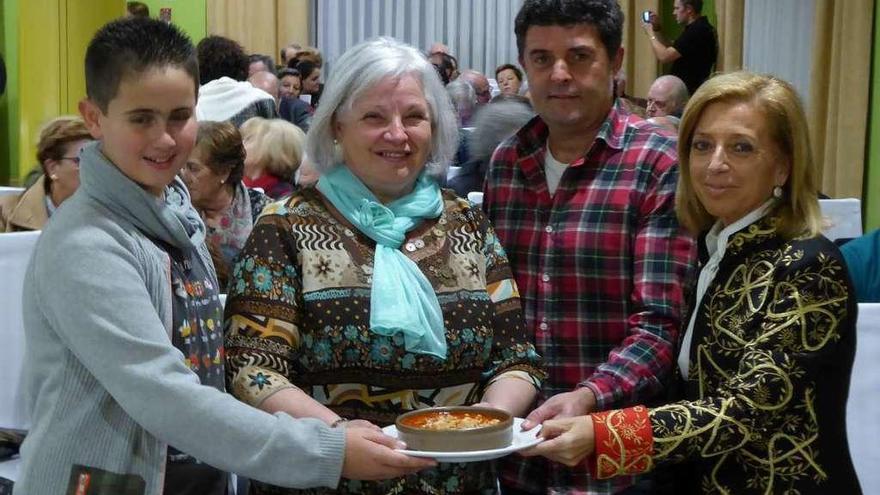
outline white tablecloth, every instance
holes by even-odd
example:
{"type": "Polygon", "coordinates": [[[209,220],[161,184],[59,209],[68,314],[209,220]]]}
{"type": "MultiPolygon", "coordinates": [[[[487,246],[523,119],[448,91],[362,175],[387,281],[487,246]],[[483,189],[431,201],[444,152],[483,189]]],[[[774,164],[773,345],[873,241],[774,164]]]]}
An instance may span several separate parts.
{"type": "Polygon", "coordinates": [[[0,186],[0,196],[7,195],[20,194],[24,192],[24,188],[20,187],[8,186],[0,186]]]}
{"type": "Polygon", "coordinates": [[[847,433],[851,453],[860,482],[863,494],[880,494],[880,416],[880,304],[859,304],[859,311],[857,329],[857,350],[852,375],[849,398],[847,406],[847,433]]]}
{"type": "Polygon", "coordinates": [[[35,243],[41,232],[27,232],[23,233],[0,233],[0,272],[2,279],[0,286],[0,348],[0,374],[3,378],[0,388],[0,427],[20,429],[28,429],[30,422],[20,395],[20,375],[24,351],[24,335],[21,310],[21,294],[25,270],[35,243]]]}
{"type": "Polygon", "coordinates": [[[0,477],[13,481],[13,482],[17,480],[17,476],[21,465],[21,459],[17,457],[13,459],[1,462],[0,463],[0,477]]]}

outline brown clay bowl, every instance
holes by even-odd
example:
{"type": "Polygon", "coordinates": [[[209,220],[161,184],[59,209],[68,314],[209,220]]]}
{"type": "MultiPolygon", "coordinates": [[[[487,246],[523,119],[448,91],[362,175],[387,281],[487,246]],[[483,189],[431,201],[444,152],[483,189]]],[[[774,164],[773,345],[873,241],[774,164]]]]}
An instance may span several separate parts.
{"type": "Polygon", "coordinates": [[[417,410],[400,415],[395,423],[399,438],[407,444],[407,449],[412,450],[443,452],[462,452],[488,450],[503,448],[510,445],[513,435],[513,418],[508,412],[492,408],[455,406],[457,407],[440,407],[417,410]],[[479,424],[497,419],[490,425],[479,424]],[[462,422],[475,424],[461,425],[462,422]]]}

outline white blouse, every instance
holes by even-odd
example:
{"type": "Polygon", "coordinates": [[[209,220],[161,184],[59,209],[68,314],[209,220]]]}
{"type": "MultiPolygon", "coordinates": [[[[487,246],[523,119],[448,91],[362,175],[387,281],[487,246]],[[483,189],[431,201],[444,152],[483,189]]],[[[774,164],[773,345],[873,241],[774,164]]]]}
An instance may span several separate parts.
{"type": "Polygon", "coordinates": [[[725,254],[729,237],[733,234],[764,217],[776,203],[776,199],[772,198],[759,207],[727,227],[723,227],[721,221],[717,221],[706,235],[705,242],[710,258],[699,273],[695,303],[687,329],[682,341],[680,352],[677,361],[682,377],[687,380],[690,362],[689,358],[693,335],[694,324],[702,299],[717,273],[719,265],[725,254]]]}

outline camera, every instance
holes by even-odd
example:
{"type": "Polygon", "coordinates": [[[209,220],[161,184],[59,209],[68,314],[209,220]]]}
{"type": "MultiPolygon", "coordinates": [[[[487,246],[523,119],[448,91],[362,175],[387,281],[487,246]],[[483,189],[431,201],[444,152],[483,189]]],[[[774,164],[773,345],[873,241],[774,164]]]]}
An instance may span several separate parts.
{"type": "Polygon", "coordinates": [[[642,14],[642,18],[643,22],[648,23],[652,22],[651,21],[651,12],[646,10],[642,14]]]}

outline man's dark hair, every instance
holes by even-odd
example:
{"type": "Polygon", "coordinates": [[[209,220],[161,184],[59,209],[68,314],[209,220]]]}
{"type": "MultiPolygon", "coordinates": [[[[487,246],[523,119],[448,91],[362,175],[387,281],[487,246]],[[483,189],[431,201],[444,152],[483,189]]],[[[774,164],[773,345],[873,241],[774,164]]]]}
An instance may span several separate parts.
{"type": "Polygon", "coordinates": [[[533,26],[573,26],[579,24],[588,24],[593,26],[597,31],[610,59],[614,57],[621,45],[624,15],[620,8],[617,0],[526,0],[515,19],[515,32],[519,56],[523,59],[527,30],[533,26]]]}
{"type": "Polygon", "coordinates": [[[145,3],[138,1],[128,1],[127,4],[127,11],[131,16],[138,17],[150,17],[150,13],[149,8],[145,3]]]}
{"type": "Polygon", "coordinates": [[[133,17],[114,20],[102,27],[94,36],[87,49],[85,59],[86,94],[105,114],[110,101],[116,97],[121,81],[126,77],[143,73],[154,68],[174,67],[182,69],[191,76],[197,93],[199,81],[199,68],[195,50],[188,36],[172,24],[148,18],[133,17]]]}
{"type": "Polygon", "coordinates": [[[260,54],[251,54],[248,58],[248,65],[258,61],[263,63],[266,67],[269,72],[275,73],[275,63],[271,56],[260,54]]]}
{"type": "Polygon", "coordinates": [[[703,0],[681,0],[682,7],[690,6],[696,14],[701,14],[703,5],[703,0]]]}
{"type": "Polygon", "coordinates": [[[198,60],[201,75],[200,84],[204,84],[222,77],[229,77],[237,81],[247,80],[249,63],[248,58],[240,44],[233,40],[225,37],[213,35],[203,39],[197,44],[198,60]]]}

